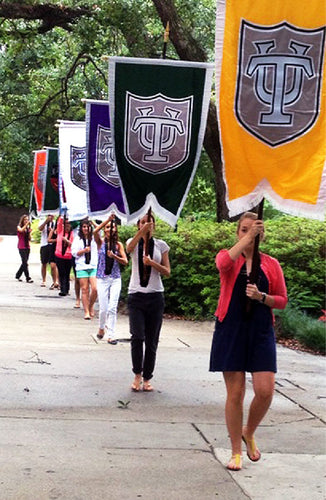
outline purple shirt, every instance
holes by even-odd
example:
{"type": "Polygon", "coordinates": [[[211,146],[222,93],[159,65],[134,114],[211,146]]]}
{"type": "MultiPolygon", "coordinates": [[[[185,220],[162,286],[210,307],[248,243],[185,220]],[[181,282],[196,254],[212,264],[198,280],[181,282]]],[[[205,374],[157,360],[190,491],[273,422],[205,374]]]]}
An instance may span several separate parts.
{"type": "MultiPolygon", "coordinates": [[[[101,247],[98,253],[98,257],[97,274],[96,273],[97,278],[104,278],[108,276],[109,276],[115,279],[120,277],[120,267],[118,262],[114,259],[113,265],[112,267],[111,274],[106,276],[105,271],[105,242],[103,242],[101,247]]],[[[116,251],[113,252],[116,253],[116,251]]]]}
{"type": "Polygon", "coordinates": [[[27,233],[25,232],[21,232],[17,231],[18,241],[18,249],[29,249],[30,247],[29,237],[28,235],[27,245],[25,238],[27,239],[27,233]]]}

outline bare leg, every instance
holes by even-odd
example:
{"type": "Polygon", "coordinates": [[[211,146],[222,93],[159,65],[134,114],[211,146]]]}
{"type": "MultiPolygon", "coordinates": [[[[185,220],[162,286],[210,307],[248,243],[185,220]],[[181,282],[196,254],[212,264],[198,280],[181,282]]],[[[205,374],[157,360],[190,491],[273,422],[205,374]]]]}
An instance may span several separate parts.
{"type": "Polygon", "coordinates": [[[55,262],[51,262],[50,264],[52,280],[54,285],[57,285],[58,283],[58,275],[57,268],[55,262]]]}
{"type": "Polygon", "coordinates": [[[41,267],[41,271],[42,283],[45,284],[46,280],[46,274],[47,268],[47,264],[42,264],[41,267]]]}
{"type": "Polygon", "coordinates": [[[242,436],[243,414],[243,402],[245,394],[245,372],[224,372],[223,374],[227,391],[227,398],[225,408],[225,413],[226,423],[231,442],[232,450],[232,456],[239,454],[241,455],[241,442],[242,436]]]}
{"type": "Polygon", "coordinates": [[[81,289],[81,294],[82,302],[84,310],[84,319],[90,319],[89,302],[89,282],[88,278],[79,278],[80,285],[81,289]]]}
{"type": "Polygon", "coordinates": [[[75,277],[75,294],[76,300],[75,307],[80,307],[80,281],[79,279],[75,277]]]}
{"type": "Polygon", "coordinates": [[[255,444],[254,438],[254,434],[258,426],[266,414],[272,401],[274,391],[275,375],[273,372],[256,372],[252,374],[254,394],[254,397],[251,403],[247,420],[247,424],[243,429],[243,435],[247,443],[247,449],[249,456],[254,462],[260,459],[260,453],[255,444]]]}
{"type": "Polygon", "coordinates": [[[89,301],[89,308],[90,316],[93,317],[94,317],[94,305],[97,298],[97,281],[96,277],[90,277],[89,280],[91,291],[89,301]]]}

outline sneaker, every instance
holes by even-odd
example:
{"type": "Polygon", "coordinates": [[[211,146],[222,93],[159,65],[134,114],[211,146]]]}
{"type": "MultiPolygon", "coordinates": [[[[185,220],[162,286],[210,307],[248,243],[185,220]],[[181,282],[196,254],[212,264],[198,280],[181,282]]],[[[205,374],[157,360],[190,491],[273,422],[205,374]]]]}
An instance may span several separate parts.
{"type": "Polygon", "coordinates": [[[30,278],[29,278],[25,280],[27,281],[25,282],[29,283],[33,283],[33,280],[30,278]]]}

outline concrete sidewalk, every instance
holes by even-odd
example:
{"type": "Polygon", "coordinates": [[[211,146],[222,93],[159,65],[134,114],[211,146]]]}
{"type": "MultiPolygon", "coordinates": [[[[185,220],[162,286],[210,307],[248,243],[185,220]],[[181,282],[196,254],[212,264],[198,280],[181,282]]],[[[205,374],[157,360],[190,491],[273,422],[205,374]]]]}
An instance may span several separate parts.
{"type": "MultiPolygon", "coordinates": [[[[41,500],[45,499],[112,500],[243,500],[325,500],[325,398],[325,358],[278,347],[278,369],[276,391],[272,407],[256,435],[262,454],[261,462],[251,463],[245,455],[243,471],[231,473],[224,468],[231,452],[224,422],[225,390],[221,375],[207,372],[213,323],[164,320],[153,382],[155,393],[131,393],[130,386],[133,376],[131,369],[128,318],[120,313],[118,320],[118,335],[123,341],[116,346],[95,342],[92,336],[97,330],[97,320],[84,321],[82,311],[74,309],[74,296],[59,297],[58,292],[41,287],[39,256],[38,250],[31,254],[30,271],[35,283],[16,282],[14,276],[20,261],[15,237],[5,236],[0,243],[0,465],[1,469],[0,500],[41,500]]],[[[251,381],[248,376],[246,404],[252,395],[251,381]]]]}

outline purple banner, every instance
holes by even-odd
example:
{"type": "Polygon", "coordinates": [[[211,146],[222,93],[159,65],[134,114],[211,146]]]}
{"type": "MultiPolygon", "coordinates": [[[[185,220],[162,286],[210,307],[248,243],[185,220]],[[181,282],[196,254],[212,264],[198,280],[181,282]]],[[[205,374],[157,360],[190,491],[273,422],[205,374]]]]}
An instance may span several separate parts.
{"type": "Polygon", "coordinates": [[[106,101],[86,101],[86,166],[88,181],[87,194],[89,215],[105,215],[112,210],[119,218],[124,218],[125,212],[120,184],[120,180],[116,164],[110,125],[109,108],[109,103],[106,101]]]}

